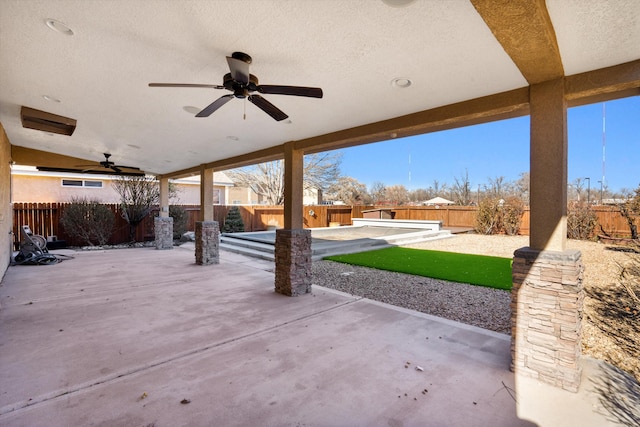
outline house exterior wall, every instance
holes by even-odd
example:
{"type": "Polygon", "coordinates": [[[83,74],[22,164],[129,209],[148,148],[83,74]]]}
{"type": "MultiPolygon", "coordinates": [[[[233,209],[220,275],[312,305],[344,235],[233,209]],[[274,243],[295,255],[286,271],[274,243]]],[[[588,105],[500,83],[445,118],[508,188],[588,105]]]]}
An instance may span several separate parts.
{"type": "MultiPolygon", "coordinates": [[[[176,194],[174,198],[170,200],[171,204],[200,205],[200,188],[199,184],[195,185],[191,184],[174,183],[176,190],[176,194]]],[[[225,204],[225,186],[215,185],[214,183],[213,192],[214,192],[213,199],[213,204],[225,204]]]]}
{"type": "MultiPolygon", "coordinates": [[[[69,174],[47,175],[36,172],[27,173],[14,171],[12,175],[12,202],[17,203],[39,203],[68,202],[74,197],[85,197],[98,200],[103,203],[119,203],[120,197],[113,187],[113,180],[107,176],[93,175],[75,175],[69,174]],[[102,188],[88,187],[68,187],[62,185],[62,179],[89,181],[93,182],[98,181],[102,182],[102,188]]],[[[199,183],[175,183],[176,193],[175,199],[170,201],[174,204],[183,204],[196,205],[200,204],[200,192],[199,183]]],[[[214,193],[214,204],[224,204],[225,186],[219,185],[214,185],[214,190],[220,197],[218,199],[214,193]]]]}
{"type": "Polygon", "coordinates": [[[262,198],[259,196],[249,188],[245,187],[238,187],[234,186],[232,187],[228,187],[228,201],[227,199],[229,205],[236,204],[260,204],[262,198]]]}
{"type": "Polygon", "coordinates": [[[12,236],[10,234],[13,228],[13,210],[10,197],[11,191],[11,176],[10,165],[11,153],[10,144],[7,136],[1,123],[0,124],[0,160],[0,198],[0,279],[2,278],[10,262],[11,258],[12,236]]]}
{"type": "Polygon", "coordinates": [[[13,203],[35,203],[68,202],[75,197],[85,197],[98,200],[104,203],[118,203],[120,199],[118,195],[112,187],[112,182],[108,180],[86,176],[85,178],[50,176],[39,176],[17,174],[13,173],[13,203]],[[102,181],[103,188],[83,187],[66,187],[62,185],[62,179],[94,181],[102,181]]]}

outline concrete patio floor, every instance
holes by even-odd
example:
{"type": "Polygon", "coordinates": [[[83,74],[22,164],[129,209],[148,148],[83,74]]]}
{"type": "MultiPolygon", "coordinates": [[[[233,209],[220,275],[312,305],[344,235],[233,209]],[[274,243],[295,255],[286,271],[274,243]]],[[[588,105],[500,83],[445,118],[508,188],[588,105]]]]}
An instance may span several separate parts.
{"type": "Polygon", "coordinates": [[[615,418],[604,412],[592,378],[602,370],[601,363],[586,359],[583,386],[578,394],[569,393],[528,380],[516,379],[509,369],[511,340],[508,336],[314,286],[313,294],[292,298],[274,293],[273,264],[222,251],[220,265],[195,266],[193,251],[185,248],[161,251],[143,248],[74,253],[75,258],[53,266],[15,266],[8,269],[0,288],[0,426],[494,426],[592,426],[615,425],[615,418]]]}

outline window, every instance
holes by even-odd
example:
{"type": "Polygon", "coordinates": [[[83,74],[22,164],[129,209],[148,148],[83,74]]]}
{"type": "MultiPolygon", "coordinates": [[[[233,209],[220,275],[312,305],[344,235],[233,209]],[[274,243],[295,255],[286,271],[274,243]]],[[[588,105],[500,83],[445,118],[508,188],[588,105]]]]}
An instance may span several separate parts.
{"type": "Polygon", "coordinates": [[[99,188],[103,188],[103,182],[95,180],[80,180],[62,179],[62,187],[78,187],[99,188]]]}
{"type": "Polygon", "coordinates": [[[213,204],[219,205],[220,203],[221,205],[220,198],[220,189],[213,189],[213,204]]]}

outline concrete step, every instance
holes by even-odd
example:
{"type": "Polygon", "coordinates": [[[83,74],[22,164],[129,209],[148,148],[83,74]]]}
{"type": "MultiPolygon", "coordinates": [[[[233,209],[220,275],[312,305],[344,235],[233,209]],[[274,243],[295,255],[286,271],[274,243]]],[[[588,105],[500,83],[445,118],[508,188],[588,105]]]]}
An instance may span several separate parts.
{"type": "Polygon", "coordinates": [[[269,253],[273,253],[274,247],[272,244],[270,244],[252,241],[240,238],[237,238],[229,236],[221,236],[220,239],[221,244],[225,244],[230,246],[246,248],[251,250],[264,252],[269,253]]]}
{"type": "MultiPolygon", "coordinates": [[[[312,260],[319,260],[327,256],[361,252],[395,246],[404,245],[438,239],[453,237],[449,230],[441,230],[439,231],[421,231],[413,233],[408,233],[392,237],[364,238],[352,240],[332,241],[325,241],[321,243],[312,244],[312,260]]],[[[265,260],[274,261],[274,245],[252,241],[241,238],[236,238],[227,235],[221,237],[220,249],[265,260]]]]}
{"type": "Polygon", "coordinates": [[[233,244],[225,243],[221,242],[219,246],[220,249],[235,253],[252,257],[264,260],[271,261],[275,262],[275,257],[273,251],[273,245],[271,248],[271,252],[267,252],[263,250],[257,250],[246,247],[233,244]]]}

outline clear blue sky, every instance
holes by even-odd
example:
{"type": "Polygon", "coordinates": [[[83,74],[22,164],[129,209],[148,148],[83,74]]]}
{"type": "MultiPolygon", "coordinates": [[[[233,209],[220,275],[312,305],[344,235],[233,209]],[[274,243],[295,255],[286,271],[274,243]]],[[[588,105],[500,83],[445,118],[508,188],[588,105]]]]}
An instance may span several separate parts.
{"type": "MultiPolygon", "coordinates": [[[[340,150],[343,154],[341,170],[343,175],[352,177],[368,186],[377,181],[387,185],[403,185],[410,190],[432,186],[435,179],[441,184],[454,184],[456,176],[460,181],[467,171],[472,188],[488,183],[492,179],[502,176],[508,181],[518,180],[520,174],[529,170],[529,116],[458,129],[399,139],[340,150]]],[[[610,191],[636,188],[640,183],[640,96],[605,102],[606,120],[605,180],[610,191]]],[[[577,178],[590,177],[592,188],[599,188],[602,179],[603,151],[603,103],[568,109],[568,131],[569,149],[568,182],[572,183],[577,178]]]]}

